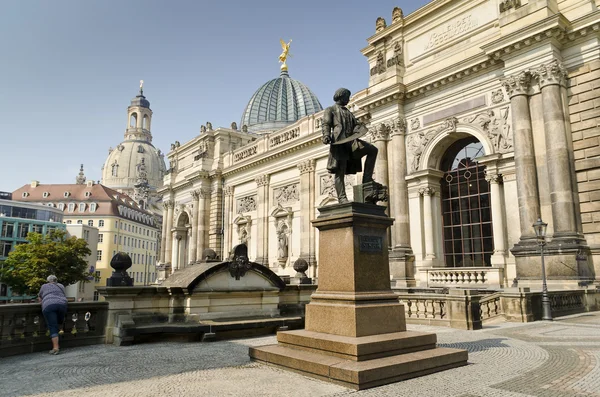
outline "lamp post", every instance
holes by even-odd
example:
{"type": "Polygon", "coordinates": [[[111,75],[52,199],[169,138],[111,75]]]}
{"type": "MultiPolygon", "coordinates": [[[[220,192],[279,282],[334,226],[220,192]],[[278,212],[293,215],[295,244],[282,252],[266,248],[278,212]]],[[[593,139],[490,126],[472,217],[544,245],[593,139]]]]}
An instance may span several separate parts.
{"type": "Polygon", "coordinates": [[[553,320],[551,312],[551,303],[548,294],[546,278],[544,255],[544,247],[546,244],[546,240],[545,240],[547,224],[542,221],[540,217],[533,225],[536,235],[538,244],[540,247],[541,256],[542,272],[542,320],[551,321],[553,320]]]}

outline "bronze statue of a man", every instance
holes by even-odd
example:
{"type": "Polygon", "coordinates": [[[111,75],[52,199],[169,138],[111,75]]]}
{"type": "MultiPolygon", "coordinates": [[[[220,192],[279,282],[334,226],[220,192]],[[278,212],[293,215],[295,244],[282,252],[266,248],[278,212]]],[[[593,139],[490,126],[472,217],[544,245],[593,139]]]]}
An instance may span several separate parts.
{"type": "Polygon", "coordinates": [[[346,174],[355,174],[362,171],[361,157],[367,156],[364,169],[362,183],[373,182],[373,173],[378,150],[374,145],[359,139],[350,140],[344,143],[339,143],[356,134],[355,129],[361,125],[346,106],[349,102],[351,93],[348,89],[340,88],[335,93],[333,99],[335,104],[325,109],[322,124],[322,142],[331,146],[327,166],[329,172],[335,174],[334,181],[339,204],[350,202],[346,195],[344,178],[346,174]]]}

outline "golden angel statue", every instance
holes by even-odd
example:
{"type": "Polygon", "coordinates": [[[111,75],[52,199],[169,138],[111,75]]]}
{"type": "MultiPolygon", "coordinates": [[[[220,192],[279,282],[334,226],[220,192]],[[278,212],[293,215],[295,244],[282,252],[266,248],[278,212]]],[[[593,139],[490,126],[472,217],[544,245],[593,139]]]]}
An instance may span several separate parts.
{"type": "Polygon", "coordinates": [[[291,38],[289,42],[289,43],[286,44],[281,38],[280,41],[283,51],[279,57],[279,62],[283,63],[282,67],[286,65],[286,60],[288,56],[289,48],[292,41],[291,38]]]}

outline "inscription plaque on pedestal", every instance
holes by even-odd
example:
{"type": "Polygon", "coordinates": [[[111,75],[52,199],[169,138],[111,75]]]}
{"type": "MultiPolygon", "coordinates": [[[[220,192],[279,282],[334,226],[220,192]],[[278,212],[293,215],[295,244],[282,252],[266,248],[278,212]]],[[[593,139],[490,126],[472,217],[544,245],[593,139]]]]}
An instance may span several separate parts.
{"type": "Polygon", "coordinates": [[[359,251],[369,253],[381,253],[383,250],[383,241],[382,237],[378,236],[373,236],[359,235],[359,251]]]}

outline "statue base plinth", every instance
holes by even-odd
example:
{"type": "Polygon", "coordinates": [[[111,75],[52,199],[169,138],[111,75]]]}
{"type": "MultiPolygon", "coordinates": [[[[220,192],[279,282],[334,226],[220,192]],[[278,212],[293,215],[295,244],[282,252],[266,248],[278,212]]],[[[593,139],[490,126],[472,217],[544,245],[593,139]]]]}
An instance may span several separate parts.
{"type": "Polygon", "coordinates": [[[436,335],[406,331],[404,309],[390,287],[390,278],[387,243],[387,229],[394,221],[385,215],[385,207],[369,204],[353,202],[320,208],[320,215],[313,223],[320,231],[319,285],[306,308],[306,330],[278,332],[278,344],[250,349],[249,354],[253,359],[356,389],[364,389],[415,377],[467,364],[467,351],[458,349],[436,348],[436,335]]]}

